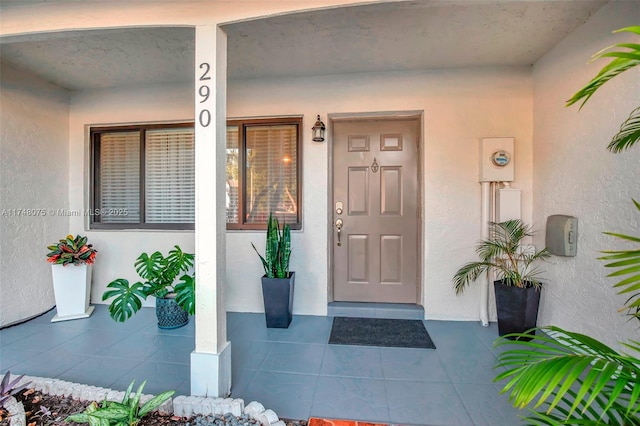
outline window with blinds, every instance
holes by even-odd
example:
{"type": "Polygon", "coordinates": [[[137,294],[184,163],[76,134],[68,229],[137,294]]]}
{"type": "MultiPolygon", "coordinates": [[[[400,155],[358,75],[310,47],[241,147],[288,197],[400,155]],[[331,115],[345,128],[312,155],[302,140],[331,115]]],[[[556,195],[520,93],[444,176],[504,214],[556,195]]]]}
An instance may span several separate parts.
{"type": "MultiPolygon", "coordinates": [[[[92,186],[91,191],[91,210],[101,212],[91,216],[91,228],[99,229],[193,229],[195,220],[195,139],[193,123],[180,123],[103,127],[91,129],[92,186]]],[[[281,223],[287,223],[294,229],[301,229],[301,183],[300,154],[302,117],[285,117],[281,118],[228,120],[226,140],[226,217],[228,229],[265,229],[270,212],[276,215],[281,223]]]]}
{"type": "Polygon", "coordinates": [[[228,123],[227,132],[227,225],[228,229],[264,229],[270,213],[275,214],[281,223],[287,223],[294,229],[301,229],[300,198],[301,191],[300,182],[300,142],[301,118],[276,118],[255,120],[233,120],[228,123]]]}
{"type": "Polygon", "coordinates": [[[99,176],[100,186],[100,211],[107,213],[113,212],[114,214],[109,214],[100,215],[99,220],[103,223],[138,223],[140,218],[140,177],[139,173],[140,161],[140,132],[118,132],[104,134],[100,139],[99,155],[100,161],[99,176]],[[128,214],[115,214],[122,211],[128,214]]]}
{"type": "Polygon", "coordinates": [[[194,223],[195,219],[195,153],[194,132],[190,129],[172,129],[170,130],[151,130],[146,132],[145,159],[145,223],[194,223]]]}
{"type": "Polygon", "coordinates": [[[114,228],[193,229],[195,212],[195,145],[193,123],[180,124],[95,128],[91,130],[93,177],[91,211],[100,213],[91,216],[91,228],[114,228]]]}
{"type": "Polygon", "coordinates": [[[248,126],[246,130],[246,159],[245,188],[246,223],[266,223],[270,212],[278,216],[280,222],[292,223],[297,221],[297,161],[296,157],[297,137],[297,125],[284,125],[280,126],[248,126]]]}

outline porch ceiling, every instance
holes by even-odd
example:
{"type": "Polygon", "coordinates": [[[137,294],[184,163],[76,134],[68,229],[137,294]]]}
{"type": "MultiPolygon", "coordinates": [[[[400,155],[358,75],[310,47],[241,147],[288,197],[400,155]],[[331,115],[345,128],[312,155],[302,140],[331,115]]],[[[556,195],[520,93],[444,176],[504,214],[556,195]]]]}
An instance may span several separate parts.
{"type": "MultiPolygon", "coordinates": [[[[285,15],[265,19],[228,24],[223,27],[228,34],[228,75],[230,79],[301,76],[367,72],[500,66],[530,66],[607,2],[599,0],[568,1],[486,0],[416,0],[372,4],[285,15]]],[[[194,33],[193,28],[138,28],[28,35],[0,38],[0,59],[20,70],[30,72],[69,90],[80,90],[193,81],[194,33]]],[[[11,7],[15,2],[0,3],[1,8],[11,7]]]]}

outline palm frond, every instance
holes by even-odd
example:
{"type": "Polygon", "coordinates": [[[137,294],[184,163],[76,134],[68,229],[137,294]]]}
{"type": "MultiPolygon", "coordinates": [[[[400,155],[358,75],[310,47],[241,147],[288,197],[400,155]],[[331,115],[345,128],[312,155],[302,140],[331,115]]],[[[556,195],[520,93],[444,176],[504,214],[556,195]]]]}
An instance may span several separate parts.
{"type": "MultiPolygon", "coordinates": [[[[599,258],[601,260],[610,261],[603,266],[610,268],[615,268],[615,271],[607,275],[609,277],[625,277],[613,286],[619,289],[618,294],[630,294],[620,311],[627,311],[628,315],[640,320],[640,248],[636,249],[622,250],[614,250],[602,251],[606,255],[599,258]]],[[[640,243],[640,237],[633,236],[616,233],[605,232],[605,234],[624,240],[633,242],[640,243]]],[[[635,200],[632,200],[636,208],[640,213],[640,203],[635,200]]]]}
{"type": "Polygon", "coordinates": [[[608,150],[614,153],[618,153],[630,148],[640,140],[640,106],[632,111],[630,115],[622,125],[618,133],[614,135],[611,141],[607,147],[608,150]]]}
{"type": "MultiPolygon", "coordinates": [[[[613,58],[609,64],[605,65],[593,79],[566,101],[566,106],[570,106],[582,100],[580,110],[595,92],[607,82],[623,72],[640,64],[640,44],[632,43],[620,43],[615,45],[608,47],[593,55],[592,61],[603,58],[613,58]],[[625,50],[611,50],[613,49],[627,49],[625,50]]],[[[615,134],[607,147],[608,150],[614,153],[618,153],[630,148],[640,140],[640,107],[632,111],[629,117],[621,126],[620,130],[615,134]]],[[[629,32],[640,35],[640,26],[631,26],[613,32],[623,32],[629,32]]]]}
{"type": "MultiPolygon", "coordinates": [[[[640,45],[628,43],[621,43],[606,48],[593,55],[591,61],[603,58],[612,57],[614,58],[610,63],[603,67],[600,71],[590,82],[577,92],[566,102],[566,106],[570,106],[582,100],[580,107],[581,109],[594,93],[607,82],[621,73],[640,64],[640,45]],[[613,51],[610,49],[628,49],[626,50],[617,50],[613,51]]],[[[640,34],[640,26],[632,26],[613,31],[616,32],[628,32],[640,34]]]]}
{"type": "Polygon", "coordinates": [[[462,266],[456,273],[453,279],[455,291],[457,295],[461,294],[464,290],[466,286],[472,282],[476,281],[481,274],[486,272],[488,269],[497,267],[495,263],[489,262],[469,262],[462,266]]]}
{"type": "MultiPolygon", "coordinates": [[[[496,368],[506,369],[494,381],[508,380],[501,393],[510,392],[509,400],[518,408],[532,406],[533,410],[542,406],[546,409],[542,412],[533,412],[534,416],[527,419],[538,424],[604,424],[623,425],[640,424],[637,414],[640,409],[640,360],[629,355],[621,354],[604,344],[588,336],[553,327],[539,329],[549,334],[539,333],[529,341],[499,339],[497,346],[509,344],[512,348],[499,355],[496,368]]],[[[640,346],[636,341],[628,346],[640,352],[640,346]]],[[[511,337],[525,337],[522,333],[511,337]]]]}

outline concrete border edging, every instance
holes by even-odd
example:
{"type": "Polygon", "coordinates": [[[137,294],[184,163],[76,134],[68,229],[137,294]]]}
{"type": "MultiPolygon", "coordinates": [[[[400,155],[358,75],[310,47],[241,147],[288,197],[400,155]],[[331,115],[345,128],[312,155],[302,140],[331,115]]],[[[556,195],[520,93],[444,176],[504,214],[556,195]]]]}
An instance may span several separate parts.
{"type": "Polygon", "coordinates": [[[8,411],[10,420],[10,426],[26,426],[26,417],[23,405],[16,400],[13,396],[10,396],[4,404],[4,408],[8,411]]]}
{"type": "MultiPolygon", "coordinates": [[[[179,395],[167,401],[157,409],[160,413],[185,417],[189,417],[193,415],[221,415],[229,413],[239,417],[244,413],[264,426],[286,426],[284,422],[280,420],[274,410],[266,409],[259,402],[253,401],[245,407],[243,398],[223,398],[188,396],[179,395]]],[[[99,402],[105,400],[121,402],[126,392],[88,385],[79,384],[62,380],[30,376],[24,376],[20,383],[28,382],[29,387],[46,394],[69,397],[82,400],[99,402]]],[[[144,404],[155,396],[142,393],[139,404],[144,404]]],[[[22,423],[12,424],[10,426],[25,426],[24,419],[22,423]]],[[[11,374],[12,379],[19,376],[11,374]]],[[[24,417],[24,409],[22,411],[24,417]]]]}

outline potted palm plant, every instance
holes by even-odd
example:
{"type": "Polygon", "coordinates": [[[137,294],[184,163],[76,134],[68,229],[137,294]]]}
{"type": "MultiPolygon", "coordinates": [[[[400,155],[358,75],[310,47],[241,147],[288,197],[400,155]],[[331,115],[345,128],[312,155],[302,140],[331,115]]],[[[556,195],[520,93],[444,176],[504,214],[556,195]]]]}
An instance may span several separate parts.
{"type": "Polygon", "coordinates": [[[94,312],[94,307],[90,305],[91,273],[91,267],[95,260],[97,251],[88,241],[87,237],[79,235],[67,235],[66,238],[60,239],[58,243],[48,246],[47,262],[52,263],[52,276],[56,306],[56,314],[51,321],[55,322],[89,317],[94,312]]]}
{"type": "Polygon", "coordinates": [[[501,223],[491,222],[489,238],[478,243],[476,252],[481,260],[467,263],[456,272],[453,279],[456,294],[461,294],[469,283],[477,280],[480,275],[489,272],[493,272],[497,275],[494,282],[499,332],[500,337],[511,333],[522,333],[536,326],[540,292],[543,282],[539,277],[541,272],[533,263],[551,256],[546,249],[530,252],[522,247],[522,243],[525,238],[533,235],[531,227],[520,220],[509,220],[501,223]]]}
{"type": "Polygon", "coordinates": [[[157,251],[150,255],[143,253],[137,258],[134,267],[142,280],[131,284],[128,280],[121,278],[116,279],[107,285],[108,290],[102,296],[103,301],[113,297],[109,307],[109,313],[114,320],[124,322],[136,313],[142,306],[142,301],[151,296],[156,297],[156,315],[158,319],[158,327],[165,329],[176,328],[186,325],[189,319],[189,315],[195,314],[195,275],[193,271],[194,259],[193,254],[183,252],[177,244],[165,257],[161,252],[157,251]]]}
{"type": "Polygon", "coordinates": [[[266,323],[268,328],[289,328],[292,318],[295,272],[288,271],[291,252],[290,225],[286,224],[280,229],[278,219],[270,213],[267,226],[266,244],[264,257],[260,254],[252,242],[252,246],[260,258],[265,272],[262,278],[262,286],[266,323]]]}

